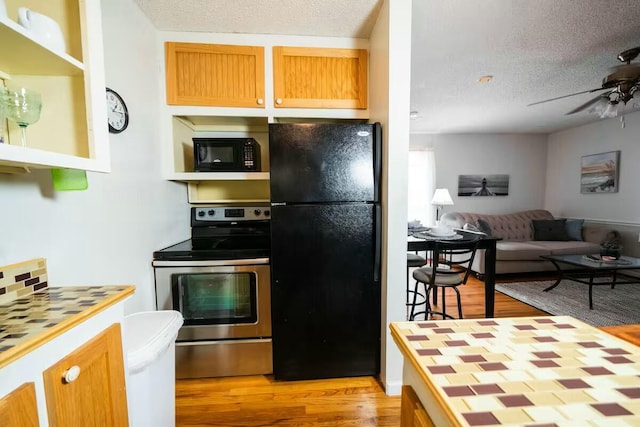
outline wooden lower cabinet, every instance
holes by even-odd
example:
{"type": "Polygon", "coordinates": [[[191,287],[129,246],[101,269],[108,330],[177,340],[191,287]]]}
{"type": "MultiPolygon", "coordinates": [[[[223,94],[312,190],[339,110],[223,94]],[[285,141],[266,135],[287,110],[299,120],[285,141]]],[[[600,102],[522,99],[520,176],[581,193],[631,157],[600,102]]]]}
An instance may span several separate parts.
{"type": "Polygon", "coordinates": [[[435,426],[411,386],[402,386],[401,407],[401,427],[435,427],[435,426]]]}
{"type": "Polygon", "coordinates": [[[72,426],[93,427],[113,427],[128,426],[127,406],[120,324],[114,324],[49,368],[43,373],[48,417],[50,426],[68,427],[72,426]]]}
{"type": "Polygon", "coordinates": [[[7,395],[0,399],[0,424],[4,427],[35,427],[39,426],[34,383],[30,382],[22,385],[7,395]]]}

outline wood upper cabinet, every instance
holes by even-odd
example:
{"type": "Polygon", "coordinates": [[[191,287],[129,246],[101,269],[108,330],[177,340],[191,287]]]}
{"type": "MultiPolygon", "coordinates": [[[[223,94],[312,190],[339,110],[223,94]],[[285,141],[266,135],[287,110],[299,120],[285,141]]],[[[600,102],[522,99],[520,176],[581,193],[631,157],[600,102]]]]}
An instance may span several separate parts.
{"type": "Polygon", "coordinates": [[[313,108],[332,108],[367,109],[367,60],[368,56],[366,49],[317,48],[305,47],[281,47],[275,46],[273,50],[274,84],[274,107],[313,108]]]}
{"type": "Polygon", "coordinates": [[[34,383],[30,382],[22,385],[4,397],[0,399],[0,424],[4,427],[35,427],[39,426],[34,383]]]}
{"type": "Polygon", "coordinates": [[[264,108],[264,48],[255,46],[226,45],[166,42],[165,47],[167,104],[178,105],[264,108]]]}
{"type": "Polygon", "coordinates": [[[128,420],[123,361],[123,353],[121,341],[120,324],[114,324],[52,366],[43,373],[48,416],[50,427],[80,425],[88,427],[111,427],[128,426],[128,420]]]}

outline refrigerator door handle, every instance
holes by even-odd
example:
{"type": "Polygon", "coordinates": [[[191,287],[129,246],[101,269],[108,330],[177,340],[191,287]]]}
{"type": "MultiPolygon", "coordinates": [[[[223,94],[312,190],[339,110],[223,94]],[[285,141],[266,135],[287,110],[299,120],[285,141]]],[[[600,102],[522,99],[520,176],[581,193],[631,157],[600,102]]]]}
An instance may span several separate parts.
{"type": "Polygon", "coordinates": [[[374,171],[374,202],[380,202],[380,189],[381,183],[382,161],[382,133],[381,124],[377,122],[373,124],[374,141],[373,139],[374,147],[373,155],[374,157],[374,165],[373,163],[374,171]]]}
{"type": "Polygon", "coordinates": [[[375,283],[380,281],[381,252],[381,240],[382,218],[382,211],[381,207],[378,203],[374,208],[375,224],[375,231],[374,236],[375,240],[374,245],[375,254],[374,255],[374,269],[373,275],[375,283]]]}

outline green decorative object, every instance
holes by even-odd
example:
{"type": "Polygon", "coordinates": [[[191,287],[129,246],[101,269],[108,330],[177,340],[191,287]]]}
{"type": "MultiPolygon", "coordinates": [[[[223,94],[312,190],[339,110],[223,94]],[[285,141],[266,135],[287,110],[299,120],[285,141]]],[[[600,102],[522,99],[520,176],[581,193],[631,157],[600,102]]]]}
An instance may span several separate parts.
{"type": "Polygon", "coordinates": [[[64,169],[61,168],[57,169],[51,169],[52,180],[54,189],[57,191],[63,191],[86,190],[88,187],[88,183],[86,171],[73,169],[64,169]]]}

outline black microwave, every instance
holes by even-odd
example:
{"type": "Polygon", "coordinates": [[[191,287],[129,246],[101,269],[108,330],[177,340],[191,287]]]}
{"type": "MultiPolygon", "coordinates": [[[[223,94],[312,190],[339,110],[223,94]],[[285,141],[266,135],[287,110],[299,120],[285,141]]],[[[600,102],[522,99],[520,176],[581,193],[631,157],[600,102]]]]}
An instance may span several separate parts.
{"type": "Polygon", "coordinates": [[[260,144],[253,138],[193,138],[194,156],[194,170],[197,172],[235,171],[240,172],[249,172],[260,171],[260,144]]]}

